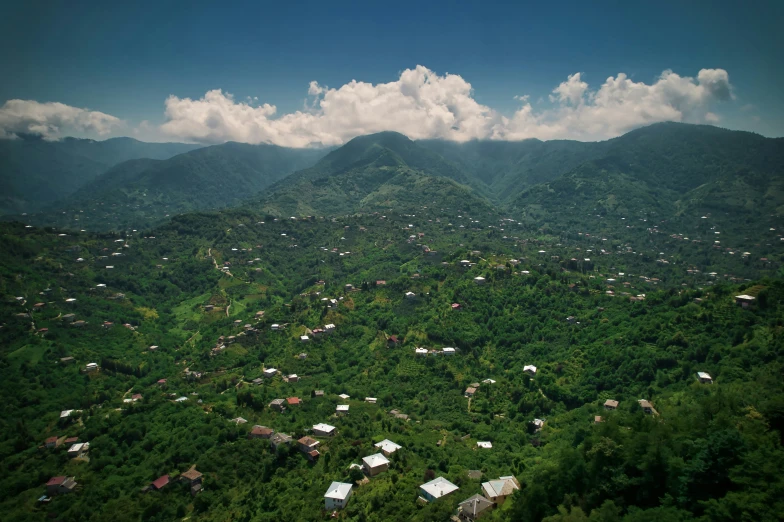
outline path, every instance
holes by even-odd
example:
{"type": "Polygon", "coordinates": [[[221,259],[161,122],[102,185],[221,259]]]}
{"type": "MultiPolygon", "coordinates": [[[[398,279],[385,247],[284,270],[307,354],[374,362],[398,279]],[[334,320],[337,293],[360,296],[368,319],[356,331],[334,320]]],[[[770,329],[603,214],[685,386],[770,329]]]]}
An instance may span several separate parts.
{"type": "Polygon", "coordinates": [[[226,308],[226,316],[229,317],[229,310],[231,306],[231,299],[229,303],[229,304],[226,308]]]}

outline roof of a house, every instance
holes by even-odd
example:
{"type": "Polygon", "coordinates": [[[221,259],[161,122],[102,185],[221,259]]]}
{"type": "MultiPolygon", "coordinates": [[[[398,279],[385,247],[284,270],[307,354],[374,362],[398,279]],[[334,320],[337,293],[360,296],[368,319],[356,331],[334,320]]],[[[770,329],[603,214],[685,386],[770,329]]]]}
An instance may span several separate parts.
{"type": "Polygon", "coordinates": [[[711,379],[710,375],[704,372],[698,372],[697,374],[700,379],[711,379]]]}
{"type": "Polygon", "coordinates": [[[276,444],[282,443],[284,442],[288,442],[292,440],[292,437],[288,435],[281,433],[275,433],[275,434],[271,436],[271,441],[276,444]]]}
{"type": "Polygon", "coordinates": [[[365,465],[369,468],[374,468],[380,466],[389,464],[389,460],[381,453],[376,454],[365,457],[362,459],[365,465]]]}
{"type": "Polygon", "coordinates": [[[387,439],[385,439],[380,442],[374,445],[375,447],[380,448],[385,452],[392,453],[397,450],[403,447],[387,439]]]}
{"type": "Polygon", "coordinates": [[[272,434],[274,430],[270,428],[264,426],[258,425],[256,425],[252,428],[251,433],[253,435],[268,435],[272,434]]]}
{"type": "Polygon", "coordinates": [[[651,403],[647,400],[643,399],[640,399],[638,402],[642,408],[651,408],[653,407],[651,403]]]}
{"type": "Polygon", "coordinates": [[[311,446],[318,445],[319,443],[320,442],[308,436],[304,436],[298,440],[298,443],[309,447],[311,446]]]}
{"type": "Polygon", "coordinates": [[[479,441],[478,440],[477,445],[479,448],[487,449],[491,449],[492,447],[492,443],[488,441],[479,441]]]}
{"type": "Polygon", "coordinates": [[[476,388],[474,387],[469,387],[466,389],[466,393],[468,393],[472,394],[476,392],[476,388]]]}
{"type": "Polygon", "coordinates": [[[482,489],[489,497],[503,496],[507,496],[513,493],[514,491],[520,489],[514,477],[501,477],[498,479],[482,483],[482,489]]]}
{"type": "Polygon", "coordinates": [[[201,473],[194,468],[192,468],[182,473],[180,476],[192,481],[196,480],[201,477],[202,477],[202,473],[201,473]]]}
{"type": "Polygon", "coordinates": [[[324,432],[329,432],[335,430],[335,427],[324,423],[320,423],[313,426],[313,429],[316,430],[324,432]]]}
{"type": "Polygon", "coordinates": [[[617,400],[611,400],[609,399],[605,401],[604,405],[607,406],[613,407],[617,407],[619,403],[617,400]]]}
{"type": "Polygon", "coordinates": [[[336,411],[341,412],[348,412],[349,410],[349,405],[337,405],[336,407],[336,411]]]}
{"type": "Polygon", "coordinates": [[[334,499],[343,500],[347,498],[350,493],[352,488],[352,484],[337,482],[332,482],[324,496],[326,498],[330,498],[334,499]]]}
{"type": "Polygon", "coordinates": [[[156,489],[159,489],[165,486],[169,483],[169,475],[164,475],[152,482],[152,484],[156,489]]]}
{"type": "Polygon", "coordinates": [[[433,497],[438,498],[448,494],[460,488],[441,476],[437,478],[420,486],[421,489],[433,497]]]}
{"type": "Polygon", "coordinates": [[[461,502],[459,505],[463,512],[468,513],[474,517],[485,511],[494,507],[494,503],[490,501],[482,495],[477,494],[461,502]]]}
{"type": "Polygon", "coordinates": [[[286,399],[286,400],[289,405],[296,405],[300,404],[301,400],[297,397],[290,397],[286,399]]]}
{"type": "Polygon", "coordinates": [[[48,486],[60,485],[64,483],[66,479],[66,476],[56,476],[56,477],[49,478],[51,479],[45,484],[48,486]]]}

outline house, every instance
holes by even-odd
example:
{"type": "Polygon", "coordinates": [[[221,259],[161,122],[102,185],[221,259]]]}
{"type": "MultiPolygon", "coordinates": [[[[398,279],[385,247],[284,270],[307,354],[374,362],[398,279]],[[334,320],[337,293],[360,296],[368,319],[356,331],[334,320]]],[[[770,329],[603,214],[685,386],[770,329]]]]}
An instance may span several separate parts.
{"type": "Polygon", "coordinates": [[[649,401],[644,399],[639,399],[638,402],[643,411],[647,414],[657,415],[658,413],[649,401]]]}
{"type": "Polygon", "coordinates": [[[303,360],[305,360],[307,357],[307,353],[303,353],[305,352],[298,354],[298,359],[303,360]]]}
{"type": "Polygon", "coordinates": [[[69,448],[67,453],[70,458],[75,458],[81,456],[89,451],[89,441],[84,443],[78,443],[74,444],[69,448]]]}
{"type": "Polygon", "coordinates": [[[265,312],[263,311],[258,311],[257,313],[256,311],[255,317],[256,319],[260,319],[264,316],[265,312]]]}
{"type": "Polygon", "coordinates": [[[428,350],[425,348],[419,347],[421,348],[415,348],[415,355],[418,356],[425,356],[428,354],[428,350]]]}
{"type": "Polygon", "coordinates": [[[330,425],[322,423],[320,423],[313,426],[312,430],[314,435],[320,437],[330,437],[336,434],[336,428],[330,425]]]}
{"type": "Polygon", "coordinates": [[[484,514],[490,511],[494,508],[495,504],[483,496],[482,495],[476,494],[458,505],[457,519],[463,522],[474,522],[484,514]]]}
{"type": "Polygon", "coordinates": [[[274,430],[265,426],[255,425],[252,429],[248,436],[249,439],[268,439],[274,434],[274,430]]]}
{"type": "Polygon", "coordinates": [[[232,418],[230,422],[233,422],[238,425],[247,423],[248,421],[245,419],[241,417],[232,418]]]}
{"type": "Polygon", "coordinates": [[[306,343],[310,342],[310,338],[306,335],[302,335],[301,337],[300,335],[300,340],[302,343],[306,343]]]}
{"type": "Polygon", "coordinates": [[[169,475],[163,475],[151,483],[152,488],[156,490],[160,490],[166,486],[170,483],[170,479],[169,475]]]}
{"type": "Polygon", "coordinates": [[[323,397],[324,395],[324,391],[322,390],[314,390],[313,393],[313,397],[323,397]]]}
{"type": "Polygon", "coordinates": [[[756,298],[752,296],[746,295],[739,295],[735,297],[735,302],[744,308],[748,308],[749,306],[753,305],[756,298]]]}
{"type": "Polygon", "coordinates": [[[347,415],[349,412],[349,405],[337,405],[336,408],[336,414],[341,415],[347,415]]]}
{"type": "Polygon", "coordinates": [[[161,386],[165,386],[167,382],[167,380],[165,379],[159,379],[157,382],[158,385],[161,386]]]}
{"type": "Polygon", "coordinates": [[[278,330],[280,329],[280,325],[278,324],[272,324],[271,327],[272,330],[278,330]]]}
{"type": "Polygon", "coordinates": [[[272,448],[277,451],[280,446],[284,445],[290,445],[293,440],[291,436],[281,433],[274,433],[270,438],[270,443],[272,448]]]}
{"type": "Polygon", "coordinates": [[[251,381],[253,385],[260,385],[263,383],[263,379],[259,377],[260,378],[256,378],[251,381]]]}
{"type": "Polygon", "coordinates": [[[382,286],[386,285],[386,281],[384,280],[376,280],[376,282],[375,282],[377,286],[382,286]]]}
{"type": "Polygon", "coordinates": [[[97,371],[99,368],[97,363],[88,363],[85,367],[85,371],[88,372],[90,372],[97,371]]]}
{"type": "Polygon", "coordinates": [[[341,509],[345,508],[352,493],[352,484],[337,482],[332,482],[324,496],[325,498],[325,509],[330,510],[341,509]]]}
{"type": "Polygon", "coordinates": [[[300,405],[302,401],[297,397],[290,397],[286,399],[287,404],[290,406],[296,406],[300,405]]]}
{"type": "Polygon", "coordinates": [[[285,411],[286,407],[286,400],[284,399],[275,399],[269,403],[269,407],[280,412],[281,412],[285,411]]]}
{"type": "Polygon", "coordinates": [[[69,323],[73,322],[75,318],[75,314],[71,313],[70,313],[62,316],[62,320],[69,323]]]}
{"type": "Polygon", "coordinates": [[[525,365],[523,369],[523,371],[529,375],[530,376],[535,376],[537,371],[537,367],[532,365],[525,365]]]}
{"type": "Polygon", "coordinates": [[[379,453],[362,458],[363,469],[366,474],[371,477],[375,476],[384,471],[388,470],[389,465],[389,461],[385,456],[379,453]]]}
{"type": "Polygon", "coordinates": [[[60,420],[69,419],[72,415],[77,414],[81,412],[81,410],[62,410],[60,416],[60,420]]]}
{"type": "Polygon", "coordinates": [[[458,311],[461,309],[461,305],[458,303],[452,303],[451,305],[451,309],[454,311],[458,311]]]}
{"type": "Polygon", "coordinates": [[[299,450],[302,452],[307,454],[318,448],[320,442],[308,436],[304,436],[298,440],[299,450]]]}
{"type": "Polygon", "coordinates": [[[156,345],[152,345],[147,349],[150,351],[157,351],[159,347],[156,345]]]}
{"type": "Polygon", "coordinates": [[[55,448],[57,445],[58,438],[57,436],[53,436],[48,438],[45,440],[45,447],[48,448],[55,448]]]}
{"type": "Polygon", "coordinates": [[[115,325],[111,322],[105,321],[102,326],[104,327],[102,328],[109,329],[111,328],[115,325]]]}
{"type": "Polygon", "coordinates": [[[191,487],[201,484],[202,480],[202,474],[194,468],[196,467],[194,466],[188,470],[184,472],[180,475],[180,480],[184,482],[188,482],[191,487]]]}
{"type": "Polygon", "coordinates": [[[34,310],[39,311],[45,306],[45,303],[41,302],[33,304],[33,308],[34,310]]]}
{"type": "Polygon", "coordinates": [[[337,396],[344,400],[346,400],[350,398],[350,396],[348,394],[342,393],[337,396]]]}
{"type": "Polygon", "coordinates": [[[410,300],[416,298],[416,294],[410,291],[405,293],[405,298],[410,300]]]}
{"type": "Polygon", "coordinates": [[[458,263],[463,267],[466,267],[470,266],[471,262],[468,260],[462,260],[458,263]]]}
{"type": "Polygon", "coordinates": [[[477,391],[475,387],[468,387],[465,392],[464,395],[466,397],[473,397],[476,392],[477,391]]]}
{"type": "Polygon", "coordinates": [[[386,456],[390,455],[396,451],[402,448],[401,446],[387,439],[385,439],[380,442],[375,444],[374,446],[381,449],[382,453],[386,456]]]}
{"type": "Polygon", "coordinates": [[[291,374],[287,376],[287,381],[291,383],[296,382],[298,382],[300,379],[297,374],[291,374]]]}
{"type": "Polygon", "coordinates": [[[484,380],[483,379],[482,383],[487,384],[494,384],[497,382],[494,380],[489,378],[484,380]]]}
{"type": "Polygon", "coordinates": [[[399,343],[399,339],[396,335],[392,335],[387,338],[387,343],[390,348],[394,347],[399,343]]]}
{"type": "Polygon", "coordinates": [[[204,306],[204,310],[208,312],[211,311],[213,311],[214,307],[214,305],[210,304],[204,306]]]}
{"type": "Polygon", "coordinates": [[[47,493],[49,495],[65,494],[68,493],[73,492],[77,484],[75,481],[75,477],[57,476],[58,477],[53,477],[46,483],[47,493]]]}
{"type": "Polygon", "coordinates": [[[65,357],[60,359],[61,364],[66,365],[76,362],[75,361],[74,357],[68,356],[70,357],[65,357]]]}
{"type": "Polygon", "coordinates": [[[346,291],[352,291],[354,288],[352,284],[346,284],[344,288],[345,288],[346,291]]]}
{"type": "Polygon", "coordinates": [[[86,325],[86,321],[80,320],[79,320],[72,323],[73,326],[78,328],[86,325]]]}
{"type": "Polygon", "coordinates": [[[78,442],[80,438],[76,437],[69,437],[64,440],[63,443],[65,446],[69,446],[78,442]]]}
{"type": "Polygon", "coordinates": [[[542,419],[535,418],[532,422],[535,428],[535,431],[540,431],[544,425],[545,421],[542,419]]]}
{"type": "Polygon", "coordinates": [[[437,477],[437,478],[420,486],[420,496],[427,501],[433,501],[449,494],[459,489],[457,486],[442,477],[437,477]]]}
{"type": "Polygon", "coordinates": [[[605,401],[604,406],[605,410],[613,410],[617,409],[619,402],[616,400],[611,400],[609,399],[605,401]]]}
{"type": "Polygon", "coordinates": [[[713,382],[712,379],[710,375],[704,372],[698,372],[697,375],[699,382],[705,384],[710,384],[713,382]]]}
{"type": "Polygon", "coordinates": [[[277,369],[275,368],[268,368],[263,371],[263,373],[264,377],[268,377],[269,378],[274,377],[277,373],[277,369]]]}
{"type": "Polygon", "coordinates": [[[446,356],[451,356],[455,355],[456,351],[456,349],[452,347],[446,347],[444,348],[443,349],[443,354],[446,356]]]}
{"type": "Polygon", "coordinates": [[[478,448],[483,449],[492,449],[492,443],[488,441],[478,441],[477,444],[478,448]]]}
{"type": "Polygon", "coordinates": [[[602,416],[595,416],[594,419],[594,424],[599,424],[603,422],[603,420],[602,416]]]}
{"type": "Polygon", "coordinates": [[[481,276],[478,276],[473,279],[474,283],[478,285],[482,285],[485,284],[486,280],[485,278],[481,276]]]}
{"type": "Polygon", "coordinates": [[[520,489],[520,485],[516,478],[512,476],[505,476],[498,479],[482,483],[482,491],[485,497],[497,505],[502,505],[508,496],[514,493],[514,491],[520,489]]]}
{"type": "Polygon", "coordinates": [[[336,328],[334,324],[326,324],[324,327],[324,331],[327,335],[328,334],[334,333],[334,332],[336,328]]]}

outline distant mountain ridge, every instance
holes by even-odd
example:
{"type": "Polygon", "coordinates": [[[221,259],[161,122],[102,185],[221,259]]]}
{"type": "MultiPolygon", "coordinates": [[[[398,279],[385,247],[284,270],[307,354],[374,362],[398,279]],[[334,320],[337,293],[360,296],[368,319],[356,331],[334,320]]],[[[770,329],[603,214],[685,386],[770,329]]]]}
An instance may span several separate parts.
{"type": "Polygon", "coordinates": [[[0,213],[18,213],[40,209],[59,199],[66,197],[110,168],[125,161],[142,158],[161,160],[202,147],[198,145],[177,143],[146,143],[130,138],[114,138],[103,141],[85,139],[67,138],[57,141],[47,141],[37,136],[22,136],[17,139],[0,140],[0,184],[4,188],[0,197],[0,213]]]}

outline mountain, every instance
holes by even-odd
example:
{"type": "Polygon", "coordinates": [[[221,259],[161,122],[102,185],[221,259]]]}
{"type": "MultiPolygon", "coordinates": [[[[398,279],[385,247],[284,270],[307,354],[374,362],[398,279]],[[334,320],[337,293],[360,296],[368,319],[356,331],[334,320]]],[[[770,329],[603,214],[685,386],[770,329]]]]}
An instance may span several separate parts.
{"type": "Polygon", "coordinates": [[[39,209],[57,200],[65,197],[118,163],[138,158],[165,159],[201,147],[197,145],[174,143],[146,143],[130,138],[115,138],[103,141],[86,139],[68,138],[58,141],[48,141],[36,136],[22,136],[12,140],[0,140],[0,183],[5,188],[0,196],[0,214],[25,212],[39,209]]]}
{"type": "Polygon", "coordinates": [[[695,227],[704,215],[709,214],[714,225],[718,223],[739,234],[749,234],[775,222],[784,210],[784,139],[770,139],[751,133],[725,130],[710,126],[664,123],[633,131],[621,137],[598,144],[602,152],[554,180],[528,188],[510,201],[509,208],[521,212],[530,222],[546,222],[562,228],[584,225],[586,221],[615,216],[631,218],[637,217],[676,221],[695,227]]]}
{"type": "Polygon", "coordinates": [[[478,140],[462,143],[439,140],[422,140],[416,142],[421,146],[435,152],[447,160],[455,164],[473,180],[474,184],[480,184],[486,187],[485,192],[500,203],[507,202],[523,190],[538,183],[546,182],[568,172],[583,162],[600,155],[602,151],[601,144],[562,140],[557,140],[544,142],[535,139],[516,142],[478,140]]]}
{"type": "Polygon", "coordinates": [[[341,147],[329,153],[314,166],[287,177],[265,191],[261,199],[249,204],[273,215],[333,215],[373,210],[400,209],[414,210],[426,205],[490,208],[492,204],[482,195],[485,189],[468,174],[436,153],[419,145],[399,133],[385,132],[356,138],[341,147]]]}
{"type": "Polygon", "coordinates": [[[85,227],[93,229],[113,229],[148,226],[169,216],[189,211],[221,208],[236,204],[292,172],[308,167],[322,157],[326,151],[321,149],[292,149],[269,145],[252,145],[229,142],[224,144],[201,148],[163,160],[140,159],[128,161],[115,166],[93,180],[67,198],[55,204],[49,212],[28,216],[30,222],[85,227]]]}

